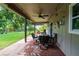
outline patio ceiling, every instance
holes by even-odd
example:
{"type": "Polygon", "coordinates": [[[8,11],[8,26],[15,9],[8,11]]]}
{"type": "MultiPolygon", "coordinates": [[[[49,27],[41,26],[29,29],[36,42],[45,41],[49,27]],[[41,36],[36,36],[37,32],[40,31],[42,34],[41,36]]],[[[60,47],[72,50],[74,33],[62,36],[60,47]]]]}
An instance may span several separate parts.
{"type": "MultiPolygon", "coordinates": [[[[45,23],[49,22],[50,18],[51,19],[55,20],[53,19],[58,17],[55,16],[58,16],[57,12],[58,14],[58,11],[61,11],[62,7],[63,7],[67,4],[52,3],[35,3],[37,4],[31,3],[17,3],[13,4],[9,3],[11,4],[7,4],[8,7],[19,13],[30,20],[34,23],[45,23]],[[43,15],[48,15],[44,17],[43,16],[43,15]],[[41,14],[42,16],[43,17],[40,16],[41,14]],[[53,17],[53,18],[52,19],[52,17],[53,17]]],[[[66,8],[62,8],[64,9],[66,8]]],[[[62,12],[64,12],[63,10],[62,12]]],[[[62,13],[61,12],[61,14],[62,14],[62,13]]],[[[61,15],[59,15],[59,16],[60,16],[61,15]]]]}

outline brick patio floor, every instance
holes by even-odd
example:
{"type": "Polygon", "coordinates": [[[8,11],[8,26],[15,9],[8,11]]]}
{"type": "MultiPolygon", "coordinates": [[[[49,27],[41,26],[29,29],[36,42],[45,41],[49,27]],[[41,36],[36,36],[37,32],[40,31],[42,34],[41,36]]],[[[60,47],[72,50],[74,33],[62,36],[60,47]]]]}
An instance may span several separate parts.
{"type": "Polygon", "coordinates": [[[10,46],[9,46],[2,50],[0,50],[0,56],[64,56],[64,55],[58,47],[49,48],[46,50],[44,50],[40,49],[39,45],[35,44],[35,42],[30,35],[29,37],[28,35],[27,39],[27,43],[24,42],[24,39],[22,39],[22,40],[15,43],[10,46]]]}
{"type": "Polygon", "coordinates": [[[24,48],[20,53],[20,54],[24,54],[24,56],[64,56],[63,52],[56,46],[48,48],[49,49],[44,50],[40,49],[39,45],[37,44],[36,43],[32,38],[29,39],[31,39],[28,43],[27,45],[26,43],[26,46],[24,48]]]}

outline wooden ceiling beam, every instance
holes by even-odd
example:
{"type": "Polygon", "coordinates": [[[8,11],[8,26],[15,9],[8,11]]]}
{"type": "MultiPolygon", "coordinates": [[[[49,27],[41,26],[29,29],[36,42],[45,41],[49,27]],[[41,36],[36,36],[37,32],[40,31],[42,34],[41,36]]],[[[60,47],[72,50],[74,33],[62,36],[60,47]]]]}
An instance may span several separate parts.
{"type": "Polygon", "coordinates": [[[50,22],[35,22],[31,24],[40,25],[45,24],[50,22]]]}
{"type": "Polygon", "coordinates": [[[17,13],[23,16],[23,17],[32,21],[30,17],[25,13],[24,13],[22,9],[18,7],[15,3],[5,3],[8,7],[17,13]]]}

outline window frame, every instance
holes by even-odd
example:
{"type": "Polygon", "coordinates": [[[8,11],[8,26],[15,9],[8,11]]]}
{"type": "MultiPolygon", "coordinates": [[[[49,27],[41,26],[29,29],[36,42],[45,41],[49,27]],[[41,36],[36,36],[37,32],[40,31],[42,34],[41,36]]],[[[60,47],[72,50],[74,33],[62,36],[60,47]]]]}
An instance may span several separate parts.
{"type": "Polygon", "coordinates": [[[72,29],[72,25],[74,25],[72,23],[73,19],[78,18],[79,16],[79,15],[73,17],[72,14],[73,16],[73,11],[72,13],[73,10],[72,9],[75,4],[76,6],[76,3],[72,4],[70,4],[69,7],[69,33],[74,34],[79,34],[79,29],[72,29]]]}

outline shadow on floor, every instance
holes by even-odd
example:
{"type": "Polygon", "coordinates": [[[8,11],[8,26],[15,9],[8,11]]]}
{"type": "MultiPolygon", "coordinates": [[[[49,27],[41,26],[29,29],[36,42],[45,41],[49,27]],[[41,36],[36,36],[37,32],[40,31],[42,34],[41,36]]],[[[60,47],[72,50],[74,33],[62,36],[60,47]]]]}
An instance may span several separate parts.
{"type": "Polygon", "coordinates": [[[39,45],[35,44],[36,42],[33,40],[31,40],[26,43],[28,43],[24,48],[24,50],[19,54],[24,54],[24,56],[64,56],[64,54],[62,52],[59,48],[55,46],[56,47],[49,48],[46,50],[44,50],[40,49],[39,45]]]}
{"type": "Polygon", "coordinates": [[[4,49],[0,51],[0,56],[64,56],[64,55],[59,48],[55,46],[56,47],[49,48],[46,50],[44,50],[40,49],[39,45],[37,44],[36,44],[35,40],[33,40],[31,36],[28,36],[27,41],[27,43],[24,42],[24,39],[15,43],[10,46],[9,46],[4,49]]]}

